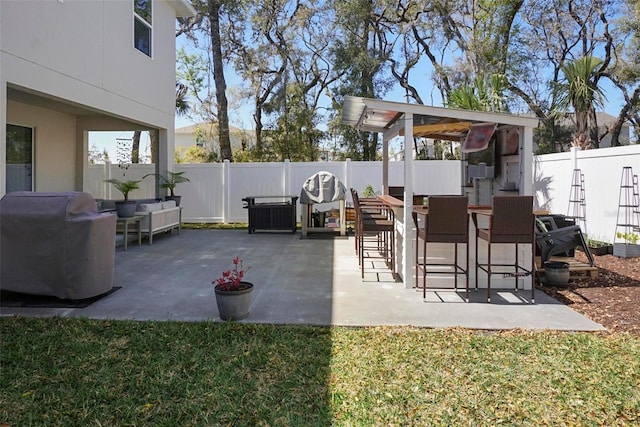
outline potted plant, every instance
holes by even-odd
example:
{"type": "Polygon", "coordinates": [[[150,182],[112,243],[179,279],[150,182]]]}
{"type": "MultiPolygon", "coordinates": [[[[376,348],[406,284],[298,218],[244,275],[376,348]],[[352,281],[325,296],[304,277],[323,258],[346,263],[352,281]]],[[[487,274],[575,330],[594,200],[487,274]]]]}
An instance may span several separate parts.
{"type": "Polygon", "coordinates": [[[143,178],[150,175],[157,176],[160,182],[160,187],[169,190],[170,194],[169,196],[165,197],[165,200],[173,200],[176,202],[176,206],[180,206],[181,196],[175,195],[175,189],[177,185],[181,183],[190,182],[190,179],[184,176],[185,171],[175,172],[167,171],[166,175],[158,174],[146,174],[143,178]]]}
{"type": "Polygon", "coordinates": [[[133,217],[135,213],[136,203],[135,201],[129,201],[128,197],[130,192],[139,188],[139,183],[142,180],[131,180],[123,181],[113,178],[104,181],[114,185],[115,188],[123,194],[124,200],[115,202],[117,215],[120,217],[133,217]]]}
{"type": "Polygon", "coordinates": [[[599,240],[587,238],[586,243],[589,250],[593,255],[600,256],[613,253],[613,244],[609,243],[599,240]]]}
{"type": "Polygon", "coordinates": [[[373,188],[371,184],[368,184],[365,188],[362,193],[362,196],[365,198],[372,198],[376,196],[375,190],[373,188]]]}
{"type": "Polygon", "coordinates": [[[631,232],[624,233],[620,232],[616,232],[616,238],[623,239],[625,243],[618,243],[614,242],[613,255],[624,258],[640,257],[640,244],[638,244],[638,240],[640,240],[640,236],[638,234],[631,232]]]}
{"type": "Polygon", "coordinates": [[[222,320],[240,320],[246,318],[249,314],[251,306],[251,300],[253,288],[253,284],[249,282],[243,281],[245,273],[252,267],[243,268],[243,260],[238,257],[233,259],[233,269],[224,271],[221,276],[212,281],[214,287],[219,315],[222,320]]]}

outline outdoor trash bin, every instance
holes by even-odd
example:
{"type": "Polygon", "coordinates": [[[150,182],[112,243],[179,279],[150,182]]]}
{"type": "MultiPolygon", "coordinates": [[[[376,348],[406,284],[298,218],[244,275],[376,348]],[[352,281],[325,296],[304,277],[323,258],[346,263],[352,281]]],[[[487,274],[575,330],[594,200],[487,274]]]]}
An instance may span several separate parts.
{"type": "Polygon", "coordinates": [[[0,255],[1,259],[0,288],[7,291],[38,295],[53,296],[64,299],[82,299],[96,296],[110,291],[113,287],[115,252],[116,215],[98,213],[95,200],[90,194],[81,192],[57,193],[15,192],[5,195],[0,201],[0,255]]]}

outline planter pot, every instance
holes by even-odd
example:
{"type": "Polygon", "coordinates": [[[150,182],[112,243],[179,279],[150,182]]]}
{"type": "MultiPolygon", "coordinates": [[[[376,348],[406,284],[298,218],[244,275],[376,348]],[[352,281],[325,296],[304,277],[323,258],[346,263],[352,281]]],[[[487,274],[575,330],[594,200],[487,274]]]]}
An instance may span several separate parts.
{"type": "Polygon", "coordinates": [[[614,243],[613,248],[613,255],[623,258],[640,257],[640,244],[632,244],[618,243],[614,243]]]}
{"type": "Polygon", "coordinates": [[[167,196],[165,197],[165,201],[172,200],[174,200],[176,204],[177,208],[178,207],[180,206],[181,196],[177,195],[173,196],[167,196]]]}
{"type": "Polygon", "coordinates": [[[219,315],[222,320],[242,320],[248,316],[251,308],[252,298],[253,284],[248,282],[241,282],[246,288],[236,291],[228,291],[220,290],[217,285],[215,288],[216,302],[218,307],[219,315]]]}
{"type": "Polygon", "coordinates": [[[593,255],[602,256],[602,255],[611,254],[613,251],[613,245],[604,243],[600,244],[589,244],[588,247],[590,251],[593,255]]]}
{"type": "Polygon", "coordinates": [[[569,282],[570,274],[569,268],[569,264],[564,262],[546,261],[544,264],[544,270],[546,279],[548,283],[552,285],[561,286],[565,285],[569,282]]]}
{"type": "Polygon", "coordinates": [[[137,204],[135,201],[129,201],[125,202],[121,201],[117,201],[119,202],[115,202],[115,206],[118,217],[127,218],[135,216],[135,211],[137,204]]]}

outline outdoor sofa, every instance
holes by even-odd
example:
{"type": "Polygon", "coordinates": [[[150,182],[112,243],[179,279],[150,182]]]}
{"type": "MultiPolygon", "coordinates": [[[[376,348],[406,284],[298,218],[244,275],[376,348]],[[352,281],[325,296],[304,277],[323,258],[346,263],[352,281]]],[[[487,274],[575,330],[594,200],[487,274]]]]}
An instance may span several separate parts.
{"type": "MultiPolygon", "coordinates": [[[[163,201],[159,199],[140,199],[136,201],[135,216],[142,216],[141,223],[141,229],[142,235],[147,237],[150,245],[152,244],[154,235],[162,232],[171,231],[175,229],[180,233],[181,225],[181,207],[176,206],[175,201],[171,200],[163,201]]],[[[99,199],[97,202],[98,209],[104,212],[115,211],[115,200],[99,199]]]]}
{"type": "Polygon", "coordinates": [[[161,201],[150,203],[139,203],[136,209],[135,216],[142,216],[141,225],[142,234],[148,237],[149,244],[153,244],[153,235],[163,232],[170,231],[176,229],[179,235],[181,227],[181,212],[182,208],[176,206],[176,202],[172,200],[161,201]]]}

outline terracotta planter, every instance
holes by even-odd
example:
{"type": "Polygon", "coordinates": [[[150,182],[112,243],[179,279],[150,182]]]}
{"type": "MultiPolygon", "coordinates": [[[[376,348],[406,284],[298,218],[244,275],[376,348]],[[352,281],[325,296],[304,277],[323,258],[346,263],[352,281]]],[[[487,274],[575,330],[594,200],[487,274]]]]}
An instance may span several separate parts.
{"type": "Polygon", "coordinates": [[[251,308],[252,300],[253,284],[249,282],[240,282],[244,285],[244,289],[233,291],[220,290],[217,284],[215,288],[216,301],[220,318],[223,320],[242,320],[248,316],[251,308]]]}

